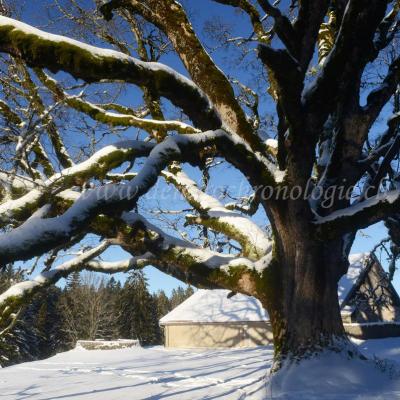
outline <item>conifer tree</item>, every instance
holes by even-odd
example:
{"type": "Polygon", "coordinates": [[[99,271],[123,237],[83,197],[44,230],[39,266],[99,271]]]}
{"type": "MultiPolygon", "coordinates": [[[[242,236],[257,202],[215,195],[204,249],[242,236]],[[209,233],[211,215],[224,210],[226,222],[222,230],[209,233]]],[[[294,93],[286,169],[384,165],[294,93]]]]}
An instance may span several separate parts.
{"type": "Polygon", "coordinates": [[[163,290],[159,290],[156,294],[157,304],[157,315],[158,319],[162,318],[166,314],[171,311],[171,306],[169,298],[168,298],[163,290]]]}
{"type": "MultiPolygon", "coordinates": [[[[7,327],[0,336],[0,366],[8,366],[19,362],[35,360],[39,357],[39,335],[33,323],[35,320],[34,308],[32,304],[25,309],[19,309],[17,313],[18,317],[13,324],[7,327]]],[[[0,271],[0,289],[5,290],[12,285],[20,281],[24,278],[23,273],[19,270],[14,268],[13,264],[9,264],[4,270],[0,271]]]]}
{"type": "Polygon", "coordinates": [[[122,289],[117,305],[118,311],[117,323],[119,328],[119,333],[122,338],[138,339],[142,345],[156,344],[159,335],[158,331],[157,310],[156,303],[151,295],[148,291],[148,287],[147,280],[142,271],[132,271],[122,289]]]}
{"type": "Polygon", "coordinates": [[[68,349],[64,336],[62,333],[62,317],[59,308],[59,303],[61,294],[61,290],[56,287],[50,287],[44,293],[37,296],[32,304],[35,311],[35,320],[33,325],[36,329],[39,337],[39,346],[38,350],[39,358],[47,358],[61,351],[68,349]]]}
{"type": "Polygon", "coordinates": [[[81,284],[81,278],[80,273],[79,271],[75,271],[68,276],[66,283],[66,289],[68,290],[72,290],[78,288],[81,284]]]}
{"type": "Polygon", "coordinates": [[[183,287],[179,286],[178,288],[172,290],[170,302],[171,304],[171,309],[175,308],[193,294],[194,292],[193,288],[189,286],[185,290],[183,287]]]}

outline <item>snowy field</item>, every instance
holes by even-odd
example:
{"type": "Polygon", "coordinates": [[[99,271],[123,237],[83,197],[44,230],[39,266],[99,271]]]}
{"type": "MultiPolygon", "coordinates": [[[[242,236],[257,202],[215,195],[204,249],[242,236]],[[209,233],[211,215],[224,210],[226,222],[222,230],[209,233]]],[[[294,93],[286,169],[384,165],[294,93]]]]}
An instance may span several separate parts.
{"type": "MultiPolygon", "coordinates": [[[[266,366],[271,366],[272,348],[213,350],[171,350],[158,347],[114,350],[100,350],[92,351],[77,349],[57,355],[46,360],[22,364],[0,370],[0,399],[14,400],[18,399],[41,400],[72,399],[122,400],[157,399],[187,400],[202,399],[308,399],[363,399],[400,399],[400,375],[390,379],[378,370],[365,365],[363,361],[350,362],[338,356],[319,361],[309,361],[295,371],[287,371],[286,377],[292,382],[293,395],[288,396],[278,392],[278,381],[266,390],[266,366]],[[333,367],[335,372],[329,376],[325,375],[326,370],[333,367]],[[311,386],[316,385],[322,390],[317,390],[311,386]]],[[[360,349],[371,358],[375,355],[400,362],[400,338],[358,342],[360,349]]]]}

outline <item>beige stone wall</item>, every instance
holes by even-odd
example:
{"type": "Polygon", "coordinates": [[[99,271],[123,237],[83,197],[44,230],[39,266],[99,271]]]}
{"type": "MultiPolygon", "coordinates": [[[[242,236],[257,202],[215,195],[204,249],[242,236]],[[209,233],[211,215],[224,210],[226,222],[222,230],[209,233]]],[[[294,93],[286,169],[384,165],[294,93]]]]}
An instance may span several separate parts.
{"type": "Polygon", "coordinates": [[[87,350],[108,350],[128,348],[136,347],[140,347],[139,340],[122,339],[110,340],[112,341],[96,339],[98,340],[78,340],[76,346],[77,348],[82,347],[87,350]]]}
{"type": "Polygon", "coordinates": [[[272,334],[270,325],[266,322],[250,322],[246,323],[233,323],[183,324],[173,324],[165,326],[165,347],[194,348],[237,347],[253,347],[272,343],[272,334]]]}
{"type": "Polygon", "coordinates": [[[367,323],[363,324],[355,323],[344,323],[344,329],[348,335],[360,339],[371,339],[393,337],[400,337],[400,323],[390,322],[385,323],[367,323]]]}
{"type": "MultiPolygon", "coordinates": [[[[352,295],[347,304],[353,305],[355,309],[352,313],[342,314],[345,329],[348,334],[356,337],[365,338],[400,336],[400,324],[372,325],[368,324],[381,321],[400,321],[400,301],[379,263],[375,262],[359,288],[352,295]]],[[[252,347],[271,344],[273,339],[270,324],[266,322],[249,322],[245,323],[195,323],[169,324],[164,327],[166,347],[195,348],[240,347],[252,347]]]]}

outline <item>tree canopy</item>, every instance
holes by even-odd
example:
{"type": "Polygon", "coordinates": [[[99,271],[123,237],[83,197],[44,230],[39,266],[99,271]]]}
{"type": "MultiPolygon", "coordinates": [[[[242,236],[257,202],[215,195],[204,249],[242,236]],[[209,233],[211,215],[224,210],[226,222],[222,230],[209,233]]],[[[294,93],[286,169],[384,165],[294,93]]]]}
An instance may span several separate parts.
{"type": "Polygon", "coordinates": [[[348,267],[347,259],[357,230],[385,220],[397,255],[399,243],[399,110],[398,1],[370,0],[307,0],[271,3],[266,0],[208,0],[219,5],[220,15],[205,28],[215,45],[210,56],[203,32],[196,32],[191,22],[190,0],[182,4],[174,0],[116,0],[89,3],[68,0],[56,2],[54,12],[64,23],[39,29],[20,21],[11,4],[3,4],[0,19],[0,51],[3,55],[0,102],[2,146],[0,223],[3,231],[0,237],[1,266],[38,257],[42,272],[31,280],[19,283],[0,295],[0,322],[5,326],[11,324],[19,308],[40,290],[81,269],[110,273],[134,270],[151,265],[183,281],[200,287],[224,288],[258,297],[270,313],[277,353],[284,354],[326,342],[326,338],[344,335],[337,302],[337,283],[348,267]],[[226,191],[215,195],[209,191],[210,175],[222,163],[230,166],[245,180],[251,192],[246,196],[226,191]],[[160,180],[173,187],[186,203],[180,211],[164,203],[146,208],[146,197],[160,180]],[[237,9],[241,25],[248,35],[233,36],[224,24],[223,10],[237,9]],[[100,256],[112,246],[119,246],[133,257],[119,262],[103,261],[100,256]],[[222,55],[233,55],[241,76],[232,76],[215,61],[222,55]],[[81,243],[83,249],[74,257],[60,263],[59,256],[81,243]],[[88,247],[86,239],[92,235],[101,241],[88,247]],[[265,216],[263,227],[255,217],[257,212],[265,216]],[[72,26],[64,35],[52,33],[72,26]]]}

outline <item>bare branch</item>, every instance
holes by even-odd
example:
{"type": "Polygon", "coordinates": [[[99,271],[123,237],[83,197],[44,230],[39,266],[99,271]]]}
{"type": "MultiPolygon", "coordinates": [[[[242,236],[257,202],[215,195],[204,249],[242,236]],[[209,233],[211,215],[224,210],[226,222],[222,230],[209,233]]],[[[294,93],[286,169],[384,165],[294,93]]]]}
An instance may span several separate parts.
{"type": "Polygon", "coordinates": [[[247,13],[250,18],[254,31],[257,37],[258,41],[268,43],[270,42],[270,36],[264,29],[262,23],[262,19],[257,9],[252,5],[250,1],[244,0],[212,0],[218,3],[235,7],[239,8],[246,13],[247,13]]]}
{"type": "Polygon", "coordinates": [[[289,123],[293,128],[301,129],[304,119],[302,115],[301,93],[303,88],[303,75],[299,69],[297,61],[285,50],[275,50],[268,46],[260,45],[258,55],[262,61],[272,73],[273,77],[277,81],[278,100],[279,104],[283,111],[289,123]]]}
{"type": "Polygon", "coordinates": [[[9,121],[13,123],[13,124],[20,125],[22,122],[19,116],[15,112],[11,110],[10,106],[4,101],[0,99],[0,112],[3,114],[7,121],[9,121]]]}
{"type": "Polygon", "coordinates": [[[354,107],[354,103],[358,105],[358,90],[362,72],[365,66],[369,62],[374,49],[373,41],[376,29],[384,15],[386,7],[386,1],[374,0],[369,2],[369,6],[365,9],[365,3],[360,0],[349,1],[334,47],[313,84],[308,87],[303,96],[306,108],[314,113],[319,120],[324,123],[329,113],[333,112],[339,98],[342,102],[347,98],[348,107],[354,107]],[[326,97],[326,93],[331,94],[326,97]]]}
{"type": "Polygon", "coordinates": [[[236,100],[233,89],[224,73],[217,67],[198,39],[181,5],[176,0],[146,0],[145,2],[134,0],[129,1],[113,0],[100,7],[106,19],[111,19],[113,9],[124,8],[141,15],[147,20],[155,25],[167,35],[193,80],[210,99],[214,105],[225,125],[229,130],[243,138],[255,150],[264,152],[264,147],[247,120],[245,114],[236,100]]]}
{"type": "MultiPolygon", "coordinates": [[[[22,70],[23,76],[23,85],[27,90],[32,104],[38,114],[43,116],[43,122],[57,157],[62,167],[66,168],[70,167],[74,164],[66,149],[57,127],[50,113],[46,109],[44,102],[39,94],[38,89],[34,82],[33,82],[27,67],[19,60],[16,61],[18,67],[22,70]]],[[[51,175],[54,171],[53,167],[47,166],[47,174],[51,175]]]]}
{"type": "Polygon", "coordinates": [[[273,7],[268,0],[258,0],[258,2],[266,14],[272,16],[274,19],[274,25],[273,29],[282,41],[286,47],[288,51],[296,60],[299,56],[298,38],[296,38],[295,32],[289,18],[282,14],[278,7],[273,7]]]}
{"type": "Polygon", "coordinates": [[[320,27],[328,11],[330,1],[326,0],[302,0],[300,4],[297,18],[294,24],[294,35],[297,39],[298,43],[298,54],[297,58],[300,66],[303,71],[306,71],[312,58],[317,40],[320,27]]]}
{"type": "Polygon", "coordinates": [[[400,82],[400,57],[397,57],[389,66],[387,74],[382,83],[379,87],[370,93],[367,98],[367,103],[364,109],[364,114],[372,124],[374,122],[387,102],[388,102],[395,92],[400,82]]]}
{"type": "MultiPolygon", "coordinates": [[[[40,70],[36,70],[36,73],[44,85],[56,95],[58,100],[63,102],[72,108],[88,115],[95,120],[112,126],[128,126],[140,128],[150,133],[154,130],[163,129],[166,131],[174,130],[180,133],[197,133],[201,131],[191,126],[180,121],[162,121],[140,118],[132,114],[123,114],[110,112],[106,110],[100,105],[96,105],[84,100],[78,96],[72,96],[67,94],[56,81],[40,70]]],[[[114,109],[121,109],[119,106],[114,104],[114,109]]]]}

